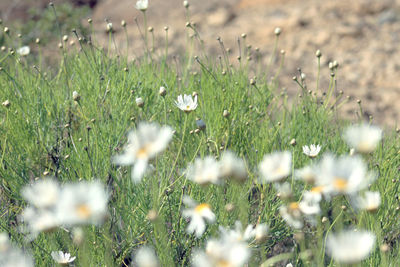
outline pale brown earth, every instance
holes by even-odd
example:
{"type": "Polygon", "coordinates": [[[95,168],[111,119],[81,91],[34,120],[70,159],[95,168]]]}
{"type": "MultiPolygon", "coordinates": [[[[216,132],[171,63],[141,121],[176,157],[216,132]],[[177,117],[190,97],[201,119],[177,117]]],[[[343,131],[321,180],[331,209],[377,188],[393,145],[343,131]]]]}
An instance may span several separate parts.
{"type": "MultiPolygon", "coordinates": [[[[255,57],[254,48],[259,47],[265,66],[269,61],[275,40],[274,29],[279,26],[282,30],[279,40],[278,51],[285,49],[285,64],[279,79],[280,85],[293,94],[300,90],[292,80],[299,67],[307,76],[308,89],[314,90],[317,69],[315,51],[320,48],[322,55],[321,88],[326,90],[330,72],[328,62],[335,60],[339,61],[338,83],[337,90],[343,90],[345,95],[351,96],[349,103],[343,106],[341,113],[352,120],[357,118],[355,112],[359,110],[356,100],[361,98],[365,117],[373,116],[375,123],[392,127],[400,126],[400,0],[335,0],[324,1],[314,0],[190,0],[190,21],[194,22],[209,54],[217,56],[222,53],[216,38],[220,35],[225,46],[232,49],[230,60],[236,65],[238,52],[237,41],[238,37],[243,45],[242,32],[247,34],[246,45],[252,44],[253,60],[255,57]]],[[[143,41],[134,20],[136,17],[143,33],[143,15],[134,7],[136,0],[102,0],[94,7],[92,16],[97,38],[103,47],[108,45],[108,36],[105,30],[106,25],[105,18],[113,23],[115,40],[120,53],[126,53],[126,40],[124,30],[120,25],[121,19],[126,21],[129,40],[128,50],[130,58],[141,56],[144,50],[143,41]]],[[[149,0],[150,4],[147,13],[149,26],[154,27],[155,45],[155,53],[160,55],[164,54],[165,26],[169,26],[169,56],[182,55],[187,46],[187,35],[194,32],[184,26],[188,20],[181,0],[149,0]]],[[[279,64],[280,56],[279,52],[269,75],[273,76],[279,64]]],[[[202,53],[197,48],[195,53],[202,53]]]]}

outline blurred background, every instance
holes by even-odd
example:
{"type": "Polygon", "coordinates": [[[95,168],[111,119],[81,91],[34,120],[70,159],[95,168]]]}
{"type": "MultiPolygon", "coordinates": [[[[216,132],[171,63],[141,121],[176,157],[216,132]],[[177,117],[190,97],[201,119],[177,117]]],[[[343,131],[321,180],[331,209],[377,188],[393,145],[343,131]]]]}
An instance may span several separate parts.
{"type": "MultiPolygon", "coordinates": [[[[236,65],[239,54],[238,39],[242,48],[249,47],[252,60],[259,57],[267,66],[274,47],[275,38],[274,30],[277,26],[282,29],[270,77],[277,70],[281,59],[280,51],[285,50],[285,63],[279,79],[280,88],[294,94],[300,91],[291,78],[298,74],[298,67],[306,76],[308,89],[314,89],[317,66],[316,50],[321,50],[321,87],[326,89],[330,77],[329,62],[336,60],[339,64],[337,91],[344,90],[344,96],[350,96],[350,100],[340,112],[348,118],[355,120],[359,111],[357,99],[361,99],[363,107],[363,116],[366,120],[372,116],[375,124],[397,127],[400,123],[400,0],[338,0],[334,1],[302,0],[189,0],[190,14],[186,13],[181,0],[149,0],[147,25],[154,29],[149,35],[150,40],[154,40],[154,50],[162,54],[164,50],[166,33],[163,27],[168,26],[169,56],[181,56],[192,30],[185,27],[187,21],[194,23],[209,55],[216,58],[223,53],[216,38],[221,37],[225,47],[230,49],[230,60],[236,65]],[[241,37],[244,32],[247,38],[241,37]]],[[[82,36],[89,36],[94,33],[96,41],[100,46],[108,47],[109,36],[106,30],[107,21],[113,23],[113,34],[117,51],[128,54],[131,59],[142,55],[144,51],[143,32],[143,17],[140,11],[135,9],[135,0],[55,0],[54,2],[61,27],[62,35],[69,35],[69,40],[74,40],[71,31],[74,27],[82,36]],[[126,31],[121,25],[122,20],[127,21],[126,31]],[[87,21],[88,17],[94,21],[91,26],[87,21]],[[125,42],[127,33],[129,43],[125,42]]],[[[41,45],[48,47],[44,52],[51,56],[59,53],[57,45],[60,41],[60,34],[47,0],[0,0],[0,16],[4,26],[9,26],[13,34],[21,34],[18,41],[20,46],[28,45],[35,51],[35,39],[40,37],[41,45]]],[[[0,43],[6,37],[1,32],[0,43]]]]}

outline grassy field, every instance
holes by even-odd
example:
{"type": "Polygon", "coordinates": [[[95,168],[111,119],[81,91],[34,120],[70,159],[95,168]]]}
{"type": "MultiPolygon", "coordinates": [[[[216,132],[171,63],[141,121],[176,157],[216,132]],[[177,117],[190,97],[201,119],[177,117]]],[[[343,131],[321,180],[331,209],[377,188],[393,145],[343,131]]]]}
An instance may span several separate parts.
{"type": "MultiPolygon", "coordinates": [[[[242,58],[232,66],[227,54],[217,59],[200,52],[198,57],[193,55],[194,47],[201,46],[193,39],[179,61],[166,56],[167,51],[149,51],[140,59],[128,61],[126,55],[117,56],[81,39],[70,36],[75,43],[74,50],[65,42],[60,51],[60,65],[55,67],[43,66],[38,52],[23,57],[15,52],[18,47],[0,52],[0,99],[3,104],[0,109],[0,163],[1,231],[7,234],[13,244],[34,258],[35,266],[55,266],[52,251],[68,252],[77,257],[70,266],[151,266],[151,254],[139,248],[153,248],[161,266],[244,266],[285,266],[290,263],[294,266],[340,266],[349,263],[355,266],[397,266],[400,262],[399,181],[400,149],[399,137],[394,130],[386,129],[379,144],[373,152],[349,156],[350,147],[342,137],[350,123],[337,117],[337,111],[346,98],[334,89],[338,68],[332,67],[332,77],[320,77],[325,81],[330,80],[329,87],[323,90],[314,84],[306,84],[300,73],[294,81],[298,84],[298,95],[290,99],[274,78],[280,69],[273,70],[245,56],[256,58],[254,51],[244,49],[242,58]],[[342,155],[332,161],[332,170],[344,168],[351,173],[357,158],[367,169],[362,178],[373,176],[376,180],[361,182],[351,191],[321,193],[322,198],[315,206],[321,209],[306,215],[298,206],[307,191],[317,186],[296,178],[296,170],[309,165],[314,167],[316,177],[330,175],[323,164],[333,155],[342,155]],[[329,248],[329,236],[347,229],[365,230],[374,236],[373,246],[358,259],[347,261],[335,253],[335,247],[329,248]],[[35,200],[47,199],[51,186],[35,192],[34,197],[27,197],[26,187],[51,178],[63,192],[74,186],[70,202],[77,202],[76,206],[70,207],[64,203],[64,214],[54,215],[56,222],[47,227],[48,219],[38,222],[41,215],[51,217],[58,208],[58,195],[51,207],[38,205],[35,200]],[[165,148],[142,161],[142,151],[130,152],[132,146],[142,146],[141,141],[162,136],[156,128],[140,137],[134,134],[144,127],[144,122],[170,127],[170,137],[165,137],[165,148]],[[277,151],[287,151],[291,158],[289,172],[277,181],[268,182],[271,178],[261,166],[286,164],[283,158],[269,165],[265,156],[277,151]],[[367,191],[379,192],[381,201],[378,209],[370,212],[355,205],[353,200],[367,191]],[[186,113],[177,107],[176,102],[180,94],[197,95],[197,107],[186,113]],[[224,166],[224,151],[232,151],[237,157],[228,177],[221,178],[218,174],[224,166]],[[269,231],[246,239],[237,222],[245,229],[247,225],[266,225],[269,231]],[[315,158],[303,154],[303,145],[321,144],[321,151],[315,158]],[[106,193],[92,194],[102,199],[89,199],[93,184],[84,181],[100,181],[106,193]],[[197,235],[187,230],[189,224],[207,218],[204,234],[200,228],[197,235]],[[131,179],[132,168],[147,161],[147,171],[136,180],[131,179]],[[116,165],[118,156],[126,153],[132,157],[133,167],[116,165]],[[199,217],[187,219],[188,196],[203,206],[195,204],[193,213],[199,217]],[[290,220],[282,220],[283,207],[287,207],[290,220]],[[288,225],[292,220],[300,221],[302,226],[288,225]],[[245,169],[245,173],[238,182],[234,178],[245,169]],[[199,159],[211,159],[202,165],[199,159]],[[196,179],[209,181],[200,185],[196,179]],[[78,182],[87,186],[78,189],[78,182]],[[165,87],[165,94],[160,92],[160,87],[165,87]],[[215,166],[214,158],[221,163],[215,166]],[[221,259],[213,253],[224,255],[221,259]],[[35,212],[27,216],[27,210],[35,212]]],[[[6,263],[12,255],[8,241],[2,240],[0,262],[6,263]]],[[[12,48],[15,44],[15,32],[5,35],[5,46],[12,48]]],[[[351,245],[349,255],[363,254],[363,245],[351,245]]]]}

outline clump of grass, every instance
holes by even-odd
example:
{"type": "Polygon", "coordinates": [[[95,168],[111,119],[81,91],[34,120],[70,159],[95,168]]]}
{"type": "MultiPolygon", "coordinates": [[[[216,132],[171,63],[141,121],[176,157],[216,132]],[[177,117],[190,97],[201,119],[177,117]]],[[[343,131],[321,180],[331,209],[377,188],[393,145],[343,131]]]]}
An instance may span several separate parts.
{"type": "MultiPolygon", "coordinates": [[[[354,157],[348,156],[350,148],[341,136],[349,123],[336,117],[336,111],[344,100],[341,93],[335,95],[337,67],[332,66],[329,86],[326,92],[307,83],[301,72],[293,80],[298,84],[299,94],[289,105],[287,93],[279,87],[272,66],[268,66],[269,74],[252,72],[260,67],[248,57],[240,56],[238,66],[233,67],[227,54],[214,61],[208,56],[183,56],[181,61],[168,59],[168,48],[159,53],[146,47],[144,56],[132,62],[123,56],[110,56],[90,42],[75,39],[81,50],[68,52],[65,46],[60,49],[60,67],[44,71],[42,64],[32,67],[30,56],[22,57],[15,52],[3,51],[0,61],[0,98],[3,103],[0,112],[0,184],[2,207],[0,226],[16,244],[34,257],[37,266],[53,266],[52,251],[66,251],[77,257],[74,262],[79,266],[128,266],[132,262],[157,256],[161,266],[187,266],[196,261],[193,255],[211,263],[219,259],[215,251],[200,252],[212,242],[229,256],[229,240],[240,251],[245,251],[241,260],[251,266],[290,263],[294,265],[335,265],[338,256],[328,249],[332,234],[353,227],[373,233],[375,241],[372,249],[360,264],[372,266],[399,262],[398,182],[399,148],[398,137],[390,130],[385,132],[383,140],[373,152],[354,157]],[[22,193],[28,185],[45,180],[52,177],[63,192],[74,183],[97,180],[104,184],[108,193],[107,218],[103,218],[95,226],[78,223],[61,224],[50,232],[39,232],[33,238],[24,229],[23,212],[33,204],[22,193]],[[367,169],[364,176],[376,174],[376,180],[351,192],[375,191],[380,193],[382,205],[373,214],[352,204],[354,195],[345,190],[344,177],[332,177],[333,181],[340,182],[342,191],[332,189],[320,195],[325,199],[318,201],[319,211],[307,217],[298,207],[313,185],[297,179],[297,170],[305,166],[312,166],[316,176],[332,174],[324,169],[328,151],[350,162],[342,168],[352,169],[354,159],[367,169]],[[127,138],[128,133],[139,133],[144,122],[170,127],[171,135],[165,150],[152,154],[146,144],[133,153],[130,149],[142,140],[157,140],[158,134],[146,133],[141,137],[127,138]],[[147,170],[139,179],[131,180],[131,168],[115,158],[123,153],[146,162],[147,170]],[[226,151],[231,151],[236,158],[235,167],[244,169],[245,179],[233,180],[239,171],[224,176],[219,168],[226,166],[226,151]],[[247,243],[242,232],[247,225],[268,226],[268,233],[258,239],[251,234],[247,243]],[[207,227],[195,235],[187,231],[188,224],[196,222],[193,214],[206,219],[207,227]],[[314,153],[309,157],[303,153],[303,145],[320,144],[323,156],[314,153]],[[197,184],[196,165],[207,174],[202,185],[197,184]],[[193,103],[181,105],[178,95],[191,94],[193,103]],[[284,207],[291,218],[302,223],[298,226],[282,219],[284,207]],[[270,164],[285,167],[272,179],[270,164]],[[280,159],[274,151],[286,151],[286,157],[280,159]],[[274,164],[265,154],[278,159],[274,164]],[[215,164],[214,173],[206,173],[215,164]],[[231,240],[232,234],[242,240],[231,240]],[[207,159],[204,167],[199,159],[207,159]],[[235,231],[226,230],[236,225],[235,231]]],[[[195,26],[188,25],[197,37],[190,42],[187,55],[192,55],[196,45],[203,46],[195,26]]],[[[79,206],[79,210],[89,217],[90,206],[79,206]]],[[[75,31],[76,37],[81,37],[79,31],[75,31]]]]}

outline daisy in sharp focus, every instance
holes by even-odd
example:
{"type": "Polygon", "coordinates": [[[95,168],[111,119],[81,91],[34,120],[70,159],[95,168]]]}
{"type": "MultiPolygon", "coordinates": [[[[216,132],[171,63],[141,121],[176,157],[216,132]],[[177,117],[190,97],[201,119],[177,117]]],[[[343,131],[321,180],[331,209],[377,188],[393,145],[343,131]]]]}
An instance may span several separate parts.
{"type": "Polygon", "coordinates": [[[65,253],[61,251],[54,251],[50,253],[54,261],[56,261],[58,264],[66,266],[73,262],[76,258],[77,257],[71,257],[70,253],[65,253]]]}
{"type": "Polygon", "coordinates": [[[104,222],[108,215],[108,208],[107,206],[109,195],[102,184],[98,181],[89,182],[85,181],[81,181],[83,182],[68,184],[64,186],[61,196],[56,208],[57,215],[60,225],[69,226],[85,224],[92,224],[99,225],[104,222]]]}
{"type": "Polygon", "coordinates": [[[178,96],[177,101],[175,101],[176,106],[183,111],[188,113],[196,109],[197,107],[197,94],[193,99],[191,95],[188,95],[184,94],[184,96],[180,95],[178,96]]]}
{"type": "Polygon", "coordinates": [[[343,138],[350,147],[355,149],[357,152],[364,153],[370,153],[374,151],[382,138],[382,131],[379,127],[366,124],[357,125],[351,126],[346,129],[343,134],[343,138]]]}
{"type": "Polygon", "coordinates": [[[292,157],[290,152],[285,151],[283,152],[275,152],[271,154],[265,155],[262,161],[259,165],[259,169],[261,174],[261,182],[278,182],[286,178],[290,175],[292,166],[292,157]]]}
{"type": "Polygon", "coordinates": [[[215,214],[213,213],[209,204],[205,203],[198,204],[188,196],[184,196],[183,200],[184,204],[188,206],[188,209],[183,210],[182,215],[186,218],[190,218],[190,222],[187,228],[187,231],[189,234],[194,233],[197,238],[201,237],[204,232],[206,228],[206,221],[210,223],[215,223],[215,214]]]}
{"type": "Polygon", "coordinates": [[[312,144],[309,146],[306,145],[302,147],[303,151],[304,154],[311,158],[316,158],[319,153],[321,149],[321,146],[319,144],[317,145],[312,144]]]}
{"type": "Polygon", "coordinates": [[[326,246],[327,250],[327,254],[333,258],[336,262],[347,264],[351,264],[359,262],[363,260],[368,257],[372,250],[375,244],[375,236],[373,233],[366,231],[344,230],[343,232],[328,235],[327,240],[326,246]]]}
{"type": "Polygon", "coordinates": [[[216,184],[220,184],[220,165],[212,156],[208,156],[203,159],[197,159],[194,163],[189,166],[186,172],[187,178],[192,181],[202,185],[206,185],[211,183],[216,184]]]}
{"type": "Polygon", "coordinates": [[[154,123],[140,123],[135,131],[131,131],[128,135],[128,144],[125,146],[123,155],[113,156],[113,163],[120,165],[134,165],[131,174],[132,180],[136,183],[140,182],[148,166],[148,161],[153,158],[158,154],[165,150],[172,138],[173,132],[171,128],[167,126],[161,127],[154,123]]]}

